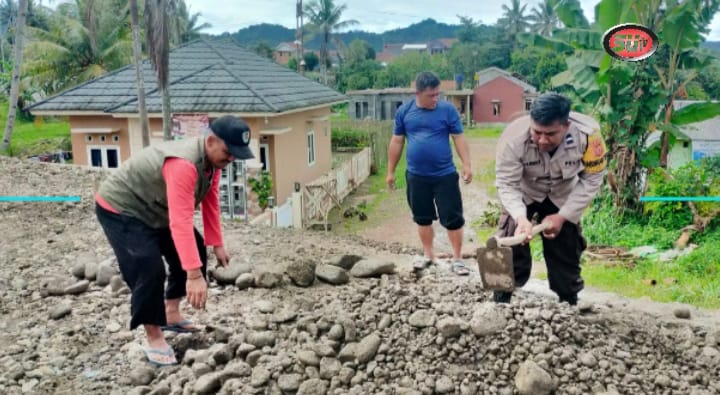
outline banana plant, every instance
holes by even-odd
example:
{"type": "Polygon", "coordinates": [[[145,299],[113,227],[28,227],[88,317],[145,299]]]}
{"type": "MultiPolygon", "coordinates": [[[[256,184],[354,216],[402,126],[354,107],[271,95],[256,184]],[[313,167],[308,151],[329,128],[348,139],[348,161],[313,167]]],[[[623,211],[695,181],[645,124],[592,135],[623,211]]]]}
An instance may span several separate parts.
{"type": "Polygon", "coordinates": [[[678,117],[673,117],[673,101],[697,75],[697,71],[709,62],[709,57],[698,50],[702,38],[718,8],[719,0],[602,0],[595,6],[595,21],[592,25],[588,23],[577,0],[551,0],[564,28],[553,34],[551,39],[528,35],[521,37],[526,44],[549,48],[566,54],[568,70],[555,76],[551,81],[555,87],[565,87],[572,91],[582,102],[602,119],[611,154],[611,169],[608,178],[618,206],[637,206],[639,193],[645,141],[651,131],[660,130],[663,135],[659,164],[665,167],[669,147],[675,136],[681,135],[679,126],[689,119],[700,121],[720,114],[720,105],[714,104],[688,106],[678,117]],[[603,50],[601,37],[609,29],[621,23],[638,23],[657,33],[659,44],[657,52],[649,58],[639,62],[625,62],[614,59],[603,50]]]}

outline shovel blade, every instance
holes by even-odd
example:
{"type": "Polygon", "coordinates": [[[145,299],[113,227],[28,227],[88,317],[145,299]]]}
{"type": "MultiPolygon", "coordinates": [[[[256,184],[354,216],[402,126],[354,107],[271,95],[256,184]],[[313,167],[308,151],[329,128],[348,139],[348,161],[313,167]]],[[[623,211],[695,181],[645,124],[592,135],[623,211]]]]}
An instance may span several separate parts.
{"type": "Polygon", "coordinates": [[[508,247],[489,248],[485,247],[477,248],[477,258],[479,270],[484,289],[496,291],[513,291],[515,288],[512,254],[512,249],[508,247]]]}

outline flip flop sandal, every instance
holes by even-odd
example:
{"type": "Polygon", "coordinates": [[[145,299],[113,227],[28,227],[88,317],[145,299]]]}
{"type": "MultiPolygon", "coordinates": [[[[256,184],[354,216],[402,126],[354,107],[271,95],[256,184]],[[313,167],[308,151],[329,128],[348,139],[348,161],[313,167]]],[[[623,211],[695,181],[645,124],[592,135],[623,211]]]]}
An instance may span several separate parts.
{"type": "Polygon", "coordinates": [[[165,326],[161,326],[161,330],[166,331],[171,331],[179,333],[191,333],[198,332],[202,329],[196,328],[191,320],[185,319],[183,321],[165,326]]]}
{"type": "Polygon", "coordinates": [[[469,275],[470,271],[464,263],[459,261],[457,261],[452,263],[452,269],[455,274],[462,276],[469,275]]]}
{"type": "Polygon", "coordinates": [[[148,347],[144,347],[143,350],[147,358],[150,363],[156,366],[169,366],[178,364],[173,349],[169,347],[168,349],[164,350],[160,349],[156,349],[148,347]],[[171,362],[166,362],[161,358],[157,357],[171,357],[171,362]]]}
{"type": "Polygon", "coordinates": [[[413,269],[416,270],[422,270],[426,269],[433,263],[431,259],[428,258],[423,256],[424,257],[417,257],[413,262],[413,269]]]}

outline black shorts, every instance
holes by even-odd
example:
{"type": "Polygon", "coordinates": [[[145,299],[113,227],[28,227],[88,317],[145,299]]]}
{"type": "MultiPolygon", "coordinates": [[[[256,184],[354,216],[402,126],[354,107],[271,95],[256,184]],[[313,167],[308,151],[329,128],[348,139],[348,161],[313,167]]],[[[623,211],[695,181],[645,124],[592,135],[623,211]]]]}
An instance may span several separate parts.
{"type": "Polygon", "coordinates": [[[407,193],[407,198],[415,223],[422,226],[431,225],[433,221],[439,218],[441,225],[448,230],[457,230],[464,226],[463,208],[459,184],[459,174],[455,172],[446,176],[434,177],[417,176],[406,171],[407,193]]]}

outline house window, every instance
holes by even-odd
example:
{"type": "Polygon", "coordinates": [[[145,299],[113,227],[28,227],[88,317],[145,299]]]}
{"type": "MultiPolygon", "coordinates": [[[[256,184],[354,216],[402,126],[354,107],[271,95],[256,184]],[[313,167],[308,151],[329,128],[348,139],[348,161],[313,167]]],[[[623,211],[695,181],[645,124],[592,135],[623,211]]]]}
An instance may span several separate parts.
{"type": "Polygon", "coordinates": [[[493,102],[493,115],[495,116],[499,116],[500,114],[500,102],[493,102]]]}
{"type": "Polygon", "coordinates": [[[314,132],[311,128],[308,132],[307,136],[308,154],[308,166],[312,166],[315,162],[315,137],[314,132]]]}
{"type": "Polygon", "coordinates": [[[526,99],[525,102],[525,111],[530,111],[532,104],[532,99],[526,99]]]}
{"type": "Polygon", "coordinates": [[[88,146],[88,164],[93,167],[110,168],[118,168],[120,163],[119,147],[115,146],[88,146]]]}
{"type": "Polygon", "coordinates": [[[361,103],[359,102],[355,102],[355,115],[356,119],[362,119],[361,107],[361,103]]]}

